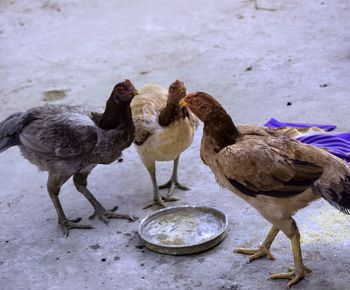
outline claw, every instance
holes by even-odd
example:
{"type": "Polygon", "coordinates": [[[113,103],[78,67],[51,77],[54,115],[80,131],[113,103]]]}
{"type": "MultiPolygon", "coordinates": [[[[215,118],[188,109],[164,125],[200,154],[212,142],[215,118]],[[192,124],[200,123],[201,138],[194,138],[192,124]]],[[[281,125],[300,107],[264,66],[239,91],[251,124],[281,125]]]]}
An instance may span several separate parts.
{"type": "Polygon", "coordinates": [[[115,206],[109,210],[112,212],[116,211],[119,207],[117,206],[115,206]]]}
{"type": "Polygon", "coordinates": [[[62,223],[59,217],[58,221],[57,219],[59,225],[61,225],[63,223],[68,221],[69,222],[76,223],[80,222],[82,218],[80,217],[79,217],[75,219],[68,219],[64,220],[63,218],[62,223]]]}
{"type": "Polygon", "coordinates": [[[93,218],[97,217],[103,222],[107,225],[109,224],[109,219],[113,218],[120,219],[127,219],[131,221],[135,221],[136,219],[136,217],[132,217],[128,215],[122,214],[118,214],[114,213],[118,208],[118,206],[116,206],[111,209],[112,210],[107,210],[103,208],[99,209],[95,209],[94,213],[89,217],[89,219],[93,219],[93,218]]]}
{"type": "Polygon", "coordinates": [[[175,184],[176,189],[177,188],[185,191],[190,190],[190,188],[177,182],[175,184]]]}
{"type": "Polygon", "coordinates": [[[82,218],[80,217],[77,218],[72,220],[67,220],[70,222],[76,223],[80,222],[82,218]]]}
{"type": "Polygon", "coordinates": [[[59,225],[60,224],[65,237],[68,237],[69,235],[69,230],[72,229],[93,229],[94,227],[90,225],[80,224],[77,223],[82,219],[80,218],[78,218],[74,220],[67,220],[59,221],[59,225]]]}
{"type": "Polygon", "coordinates": [[[164,184],[159,186],[158,188],[161,189],[170,188],[171,184],[171,180],[170,180],[164,184]]]}
{"type": "Polygon", "coordinates": [[[252,255],[248,258],[247,263],[249,263],[260,258],[265,257],[271,260],[275,260],[274,256],[271,253],[269,249],[263,246],[262,246],[258,249],[239,248],[238,248],[234,250],[235,253],[239,253],[248,255],[252,255]]]}
{"type": "Polygon", "coordinates": [[[269,277],[271,279],[289,279],[290,281],[287,285],[288,288],[290,288],[294,285],[296,284],[304,278],[305,272],[308,273],[312,272],[311,271],[311,269],[310,269],[304,265],[302,270],[297,270],[293,267],[289,267],[289,272],[285,273],[278,273],[274,274],[269,277]]]}
{"type": "Polygon", "coordinates": [[[159,190],[160,189],[170,188],[173,183],[175,187],[180,189],[183,190],[189,190],[190,188],[184,185],[183,185],[176,181],[177,182],[174,182],[170,180],[164,184],[159,186],[159,190]]]}
{"type": "Polygon", "coordinates": [[[156,199],[151,203],[145,206],[143,209],[146,209],[154,206],[155,205],[159,205],[164,208],[168,207],[167,206],[165,202],[171,202],[178,201],[179,199],[172,197],[166,197],[160,196],[160,198],[158,199],[156,199]]]}

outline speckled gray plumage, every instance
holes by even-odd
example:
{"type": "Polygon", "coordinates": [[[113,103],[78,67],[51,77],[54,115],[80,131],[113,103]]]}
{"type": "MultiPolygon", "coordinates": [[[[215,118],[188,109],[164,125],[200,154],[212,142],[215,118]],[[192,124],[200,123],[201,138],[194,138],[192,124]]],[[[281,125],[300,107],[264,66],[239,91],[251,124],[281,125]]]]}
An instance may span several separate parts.
{"type": "Polygon", "coordinates": [[[25,112],[15,113],[0,123],[0,153],[12,146],[19,145],[22,155],[41,170],[48,171],[48,177],[47,188],[58,215],[58,221],[66,237],[68,232],[71,228],[89,229],[93,227],[79,224],[80,218],[71,220],[66,217],[58,197],[62,185],[72,176],[76,188],[91,203],[95,210],[91,217],[97,217],[107,224],[109,218],[118,218],[133,219],[128,216],[114,213],[115,208],[109,211],[104,208],[87,188],[87,179],[92,169],[98,164],[108,164],[119,158],[123,150],[132,144],[135,134],[135,129],[131,112],[130,103],[137,91],[129,80],[115,85],[104,112],[102,108],[85,106],[49,105],[33,108],[25,112]]]}
{"type": "Polygon", "coordinates": [[[86,107],[61,105],[51,106],[53,105],[34,108],[27,111],[22,117],[22,124],[26,124],[19,133],[19,147],[24,157],[44,171],[64,172],[72,174],[88,166],[100,164],[108,164],[116,160],[121,154],[122,150],[130,146],[133,140],[133,130],[126,132],[123,122],[116,129],[108,130],[101,130],[92,120],[92,112],[102,113],[102,109],[97,107],[86,107]]]}

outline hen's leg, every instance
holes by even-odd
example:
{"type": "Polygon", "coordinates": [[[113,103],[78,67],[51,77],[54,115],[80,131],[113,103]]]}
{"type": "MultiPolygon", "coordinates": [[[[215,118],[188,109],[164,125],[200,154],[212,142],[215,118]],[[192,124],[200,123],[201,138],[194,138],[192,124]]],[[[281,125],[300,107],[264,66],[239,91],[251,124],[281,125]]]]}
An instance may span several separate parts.
{"type": "Polygon", "coordinates": [[[300,245],[300,235],[295,223],[296,222],[292,219],[291,218],[292,224],[291,222],[293,231],[292,232],[288,232],[288,236],[291,240],[292,252],[293,252],[294,262],[295,267],[291,267],[289,268],[289,272],[285,273],[278,273],[271,276],[269,277],[272,279],[289,279],[290,281],[287,285],[288,289],[289,288],[296,284],[304,278],[306,272],[310,274],[311,270],[303,264],[302,255],[300,245]]]}
{"type": "Polygon", "coordinates": [[[80,224],[77,223],[82,219],[80,217],[74,220],[68,220],[66,217],[58,197],[60,190],[61,186],[70,178],[68,177],[64,177],[49,173],[49,175],[47,185],[47,190],[56,210],[58,217],[58,222],[61,226],[61,227],[66,238],[69,234],[69,230],[72,229],[76,228],[81,229],[90,229],[94,228],[90,225],[86,225],[80,224]]]}
{"type": "Polygon", "coordinates": [[[89,217],[91,219],[97,216],[100,220],[106,224],[108,224],[108,219],[110,218],[127,219],[132,221],[136,219],[128,215],[122,214],[117,214],[113,212],[119,207],[115,206],[110,210],[106,210],[102,205],[93,195],[87,188],[87,178],[90,172],[82,172],[84,173],[79,173],[75,174],[73,178],[75,186],[79,192],[83,194],[85,198],[89,201],[94,208],[95,210],[93,214],[89,217]]]}
{"type": "Polygon", "coordinates": [[[272,243],[277,235],[279,231],[279,230],[276,226],[272,226],[272,227],[269,233],[264,241],[258,249],[240,248],[235,248],[234,252],[248,255],[252,255],[248,258],[247,263],[253,262],[252,261],[263,257],[267,257],[268,259],[273,260],[275,259],[273,255],[271,254],[270,249],[272,243]]]}
{"type": "Polygon", "coordinates": [[[156,178],[156,174],[155,163],[154,161],[153,165],[148,168],[147,168],[151,178],[153,186],[154,197],[153,198],[154,201],[148,205],[143,208],[144,209],[151,207],[157,204],[165,208],[166,207],[167,207],[165,202],[168,202],[177,201],[178,199],[171,197],[165,197],[161,196],[159,190],[156,178]]]}
{"type": "Polygon", "coordinates": [[[182,185],[178,182],[178,173],[177,175],[179,159],[180,156],[178,156],[174,161],[173,166],[173,170],[171,178],[168,182],[160,186],[159,185],[159,189],[169,188],[168,197],[171,197],[175,188],[177,188],[183,190],[188,190],[190,189],[186,186],[182,185]]]}

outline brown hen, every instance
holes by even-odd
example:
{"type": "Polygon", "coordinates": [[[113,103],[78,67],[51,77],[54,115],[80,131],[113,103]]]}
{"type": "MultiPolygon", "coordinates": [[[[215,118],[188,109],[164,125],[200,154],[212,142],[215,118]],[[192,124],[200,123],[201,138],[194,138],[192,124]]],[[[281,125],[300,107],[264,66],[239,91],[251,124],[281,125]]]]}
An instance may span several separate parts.
{"type": "Polygon", "coordinates": [[[279,131],[251,126],[245,127],[240,130],[234,125],[231,118],[220,104],[212,97],[205,93],[200,92],[190,94],[180,101],[180,105],[188,107],[204,124],[200,153],[203,161],[212,170],[219,184],[232,191],[251,205],[268,221],[273,225],[266,239],[258,249],[237,248],[235,252],[251,255],[249,261],[264,257],[274,259],[270,251],[271,244],[280,230],[284,232],[291,241],[295,267],[286,273],[280,273],[272,275],[272,279],[289,279],[288,288],[299,282],[309,270],[303,263],[300,245],[300,235],[295,221],[292,217],[297,211],[305,207],[311,202],[323,197],[332,205],[345,213],[350,214],[350,169],[344,161],[323,150],[289,138],[279,131]]]}

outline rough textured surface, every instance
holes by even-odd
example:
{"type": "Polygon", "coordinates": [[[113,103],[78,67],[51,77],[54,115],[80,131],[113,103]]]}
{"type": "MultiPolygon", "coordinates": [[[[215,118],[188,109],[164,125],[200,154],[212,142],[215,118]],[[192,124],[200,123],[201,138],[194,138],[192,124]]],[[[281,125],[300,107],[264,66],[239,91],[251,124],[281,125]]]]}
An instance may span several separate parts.
{"type": "MultiPolygon", "coordinates": [[[[340,130],[350,130],[349,113],[350,36],[348,31],[349,2],[340,0],[304,1],[300,0],[212,1],[196,0],[192,1],[176,0],[170,2],[133,0],[129,1],[19,1],[3,0],[0,5],[0,118],[44,103],[44,98],[50,103],[103,105],[115,82],[129,78],[139,87],[148,82],[154,82],[166,87],[177,78],[184,81],[189,91],[204,90],[217,97],[230,113],[235,122],[261,124],[272,117],[285,121],[325,123],[336,123],[340,130]],[[47,99],[46,91],[64,91],[66,95],[47,99]]],[[[45,188],[46,176],[22,158],[17,147],[0,154],[1,189],[0,194],[0,289],[185,289],[284,289],[286,281],[267,281],[268,274],[286,270],[292,262],[290,244],[282,234],[271,247],[277,261],[260,260],[246,265],[246,257],[231,252],[234,246],[257,246],[269,231],[269,225],[249,206],[230,193],[219,188],[209,170],[200,162],[199,151],[200,127],[191,149],[184,153],[180,165],[180,180],[191,187],[192,191],[175,193],[183,199],[178,204],[207,205],[216,207],[227,213],[230,222],[228,236],[219,246],[208,252],[197,255],[177,257],[156,254],[141,247],[136,233],[138,224],[114,219],[108,227],[98,221],[90,221],[96,228],[90,231],[71,231],[69,238],[64,239],[56,221],[56,214],[45,188]]],[[[350,281],[350,246],[349,217],[339,213],[321,200],[296,215],[302,237],[302,246],[305,262],[314,271],[293,289],[347,289],[350,281]]],[[[91,189],[105,205],[120,204],[120,211],[144,217],[152,210],[140,210],[152,196],[150,180],[133,147],[124,153],[124,162],[96,168],[90,178],[91,189]]],[[[61,199],[67,214],[72,217],[82,215],[85,222],[92,209],[69,181],[63,188],[61,199]]],[[[160,182],[168,179],[172,167],[171,163],[162,163],[158,170],[160,182]]]]}

